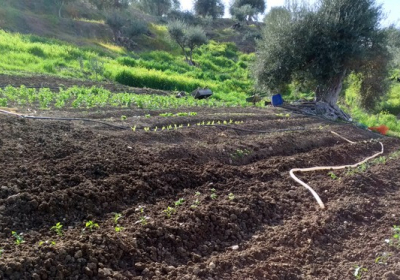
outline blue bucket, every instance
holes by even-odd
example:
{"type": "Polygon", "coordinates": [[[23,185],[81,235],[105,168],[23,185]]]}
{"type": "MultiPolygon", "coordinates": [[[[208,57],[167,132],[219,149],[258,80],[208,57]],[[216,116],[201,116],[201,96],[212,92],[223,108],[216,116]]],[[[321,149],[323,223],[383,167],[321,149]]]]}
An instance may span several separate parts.
{"type": "Polygon", "coordinates": [[[277,95],[273,95],[272,98],[272,102],[271,102],[273,106],[279,106],[283,104],[283,100],[281,94],[275,94],[277,95]]]}

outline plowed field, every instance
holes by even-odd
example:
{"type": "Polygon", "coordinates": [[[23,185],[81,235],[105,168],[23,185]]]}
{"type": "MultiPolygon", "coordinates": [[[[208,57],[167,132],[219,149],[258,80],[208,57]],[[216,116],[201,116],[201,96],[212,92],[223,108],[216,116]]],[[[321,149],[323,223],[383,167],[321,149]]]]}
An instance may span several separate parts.
{"type": "MultiPolygon", "coordinates": [[[[132,111],[90,112],[83,116],[122,126],[138,125],[136,131],[91,123],[25,119],[13,116],[0,115],[0,246],[0,279],[269,279],[273,280],[322,279],[355,279],[356,265],[369,270],[358,270],[361,279],[400,279],[400,256],[393,226],[400,225],[400,157],[400,139],[380,136],[348,124],[338,124],[296,114],[287,115],[276,109],[198,109],[195,117],[159,117],[157,112],[151,112],[151,117],[144,117],[143,113],[132,111]],[[385,148],[384,157],[358,169],[337,171],[330,175],[327,170],[297,174],[320,195],[326,206],[325,210],[320,209],[310,192],[290,178],[289,170],[293,168],[353,164],[381,151],[380,140],[385,148]],[[63,224],[62,236],[50,229],[57,223],[63,224]],[[204,121],[221,122],[220,126],[196,126],[204,121]],[[352,145],[330,132],[331,130],[357,143],[352,145]],[[184,124],[184,128],[160,130],[174,124],[184,124]],[[99,225],[91,230],[84,225],[90,221],[99,225]],[[145,132],[143,126],[159,130],[145,132]],[[127,120],[120,121],[121,114],[127,116],[127,120]],[[116,222],[116,213],[122,215],[116,222]],[[18,237],[22,244],[16,244],[18,237]]],[[[80,116],[73,112],[46,112],[55,115],[80,116]]]]}

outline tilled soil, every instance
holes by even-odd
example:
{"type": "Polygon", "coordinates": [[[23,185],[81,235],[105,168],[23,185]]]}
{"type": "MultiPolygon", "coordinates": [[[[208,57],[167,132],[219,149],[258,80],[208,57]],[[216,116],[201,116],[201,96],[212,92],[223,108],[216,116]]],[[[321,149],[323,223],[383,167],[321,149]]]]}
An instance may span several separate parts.
{"type": "MultiPolygon", "coordinates": [[[[289,279],[355,279],[356,265],[367,269],[360,279],[400,279],[400,256],[392,225],[399,225],[400,193],[400,161],[399,157],[400,139],[385,137],[345,124],[339,124],[294,114],[289,117],[271,109],[249,109],[201,109],[194,117],[144,117],[142,113],[121,111],[91,113],[90,117],[120,126],[138,126],[136,131],[120,129],[95,123],[31,120],[0,114],[0,247],[3,251],[0,260],[0,279],[289,279]],[[297,174],[321,196],[327,209],[321,210],[310,193],[290,178],[289,170],[293,168],[353,164],[380,151],[380,140],[385,147],[384,158],[359,170],[336,171],[330,176],[326,170],[297,174]],[[161,127],[171,124],[185,124],[184,128],[160,131],[161,127]],[[218,126],[196,126],[200,122],[212,121],[229,124],[218,126]],[[63,225],[63,235],[58,235],[50,228],[59,222],[63,225]],[[12,231],[21,236],[25,242],[16,246],[12,231]],[[357,143],[351,144],[334,135],[331,130],[357,143]],[[87,221],[98,223],[98,228],[84,228],[87,221]],[[155,132],[144,132],[141,127],[160,128],[155,132]],[[117,120],[122,115],[128,116],[126,121],[117,120]],[[123,215],[116,222],[115,213],[123,215]]],[[[66,115],[65,111],[53,115],[66,115]]]]}

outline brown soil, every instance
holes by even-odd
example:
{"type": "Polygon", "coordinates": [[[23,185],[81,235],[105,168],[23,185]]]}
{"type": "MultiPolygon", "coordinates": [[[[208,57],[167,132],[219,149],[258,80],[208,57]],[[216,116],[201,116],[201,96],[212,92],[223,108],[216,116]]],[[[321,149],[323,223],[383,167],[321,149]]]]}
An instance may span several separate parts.
{"type": "Polygon", "coordinates": [[[159,117],[155,111],[149,119],[139,111],[117,111],[80,113],[52,111],[46,114],[90,117],[118,125],[160,127],[170,124],[192,124],[179,130],[150,132],[123,130],[95,123],[32,120],[0,115],[0,247],[4,250],[0,259],[0,279],[301,279],[353,279],[356,265],[368,268],[361,279],[400,279],[400,256],[398,247],[384,243],[394,235],[391,227],[399,223],[400,191],[400,159],[389,159],[389,155],[400,149],[400,139],[383,137],[347,124],[337,124],[293,114],[288,118],[278,116],[276,109],[201,109],[196,117],[159,117]],[[290,168],[350,164],[360,161],[380,150],[380,144],[369,139],[377,139],[384,144],[387,162],[370,166],[365,172],[335,171],[340,180],[334,180],[325,172],[311,172],[300,176],[319,193],[327,208],[321,211],[309,192],[289,178],[290,168]],[[244,123],[217,127],[195,126],[200,120],[231,120],[244,123]],[[49,229],[59,221],[63,226],[63,235],[59,236],[49,229]],[[391,253],[386,265],[375,263],[375,259],[385,253],[391,253]],[[99,229],[82,231],[89,220],[99,223],[99,229]],[[22,234],[25,243],[16,246],[12,231],[22,234]],[[114,213],[123,214],[118,223],[123,231],[115,232],[114,213]],[[332,134],[332,130],[358,143],[352,145],[332,134]],[[169,219],[164,211],[169,206],[176,210],[169,219]],[[185,203],[177,207],[173,204],[182,197],[185,203]],[[140,223],[143,216],[149,217],[146,224],[140,223]],[[127,120],[121,122],[120,115],[127,115],[127,120]],[[214,188],[216,199],[210,198],[214,188]],[[232,192],[234,199],[227,198],[232,192]],[[142,205],[144,212],[138,210],[142,205]]]}

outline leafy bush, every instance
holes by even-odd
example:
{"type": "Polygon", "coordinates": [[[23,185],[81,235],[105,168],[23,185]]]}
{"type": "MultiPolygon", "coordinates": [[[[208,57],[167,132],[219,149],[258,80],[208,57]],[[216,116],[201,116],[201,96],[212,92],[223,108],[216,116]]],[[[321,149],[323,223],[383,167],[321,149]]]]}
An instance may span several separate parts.
{"type": "Polygon", "coordinates": [[[28,49],[28,53],[29,53],[38,57],[42,57],[42,58],[46,57],[46,55],[42,48],[38,46],[33,46],[28,49]]]}
{"type": "Polygon", "coordinates": [[[137,61],[135,59],[128,57],[118,57],[117,61],[122,65],[128,66],[131,67],[135,67],[137,65],[137,61]]]}

